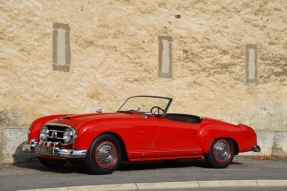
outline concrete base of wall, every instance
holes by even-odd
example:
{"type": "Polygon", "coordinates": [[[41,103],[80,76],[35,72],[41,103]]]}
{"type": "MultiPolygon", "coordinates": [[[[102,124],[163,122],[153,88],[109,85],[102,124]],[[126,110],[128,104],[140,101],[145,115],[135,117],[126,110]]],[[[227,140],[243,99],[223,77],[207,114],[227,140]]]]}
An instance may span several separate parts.
{"type": "MultiPolygon", "coordinates": [[[[26,143],[27,137],[28,129],[18,128],[5,128],[0,130],[0,163],[10,163],[25,162],[35,160],[30,154],[22,151],[22,146],[26,143]]],[[[244,153],[240,155],[255,156],[253,155],[260,156],[269,156],[273,155],[278,156],[287,156],[287,132],[279,131],[256,131],[257,134],[258,144],[261,148],[261,152],[257,153],[251,152],[244,153]]]]}
{"type": "Polygon", "coordinates": [[[285,131],[256,131],[257,136],[257,140],[258,144],[261,148],[261,152],[257,153],[252,152],[248,152],[240,154],[240,155],[257,156],[287,156],[287,132],[285,131]]]}

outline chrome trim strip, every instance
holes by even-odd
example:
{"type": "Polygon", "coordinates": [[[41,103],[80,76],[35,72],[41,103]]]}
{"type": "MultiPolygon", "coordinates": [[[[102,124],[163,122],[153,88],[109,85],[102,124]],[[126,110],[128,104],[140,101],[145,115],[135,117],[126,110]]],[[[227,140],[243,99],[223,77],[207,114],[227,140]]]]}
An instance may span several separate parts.
{"type": "Polygon", "coordinates": [[[175,152],[191,152],[198,153],[202,153],[202,150],[200,149],[196,149],[192,150],[163,150],[155,151],[151,151],[145,152],[147,151],[142,151],[130,152],[130,154],[134,154],[149,153],[160,153],[175,152]]]}
{"type": "Polygon", "coordinates": [[[58,147],[58,144],[60,143],[54,143],[54,146],[50,148],[54,149],[53,150],[52,154],[50,154],[40,153],[36,152],[35,147],[38,146],[39,146],[35,140],[33,138],[30,142],[30,144],[25,144],[22,149],[22,151],[28,152],[41,155],[60,157],[67,158],[75,159],[78,158],[85,158],[86,156],[87,150],[80,150],[66,149],[62,149],[58,147]]]}

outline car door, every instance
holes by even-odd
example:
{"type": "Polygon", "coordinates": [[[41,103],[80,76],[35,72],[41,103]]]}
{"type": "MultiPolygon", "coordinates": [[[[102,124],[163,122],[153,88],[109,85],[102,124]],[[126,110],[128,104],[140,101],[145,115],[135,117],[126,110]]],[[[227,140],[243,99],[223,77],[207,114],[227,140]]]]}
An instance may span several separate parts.
{"type": "Polygon", "coordinates": [[[124,132],[122,131],[121,133],[125,140],[129,158],[131,161],[142,160],[158,158],[158,156],[157,152],[159,148],[159,125],[158,127],[159,120],[157,117],[151,116],[153,117],[147,117],[143,116],[136,120],[130,121],[130,127],[124,132]]]}
{"type": "Polygon", "coordinates": [[[176,157],[186,158],[190,156],[195,156],[203,154],[199,145],[198,132],[199,124],[197,124],[186,122],[175,121],[169,120],[165,118],[161,118],[159,124],[159,157],[162,158],[178,158],[176,157]]]}

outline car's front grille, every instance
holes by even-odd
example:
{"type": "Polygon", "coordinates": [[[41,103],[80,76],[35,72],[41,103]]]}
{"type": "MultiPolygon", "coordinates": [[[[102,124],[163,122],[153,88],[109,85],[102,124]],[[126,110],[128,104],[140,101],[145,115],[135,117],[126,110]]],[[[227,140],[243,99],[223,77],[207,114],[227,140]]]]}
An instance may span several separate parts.
{"type": "Polygon", "coordinates": [[[70,126],[59,124],[46,124],[45,126],[47,127],[48,131],[47,143],[48,142],[55,142],[64,143],[64,138],[63,140],[64,133],[67,128],[71,128],[70,126]]]}

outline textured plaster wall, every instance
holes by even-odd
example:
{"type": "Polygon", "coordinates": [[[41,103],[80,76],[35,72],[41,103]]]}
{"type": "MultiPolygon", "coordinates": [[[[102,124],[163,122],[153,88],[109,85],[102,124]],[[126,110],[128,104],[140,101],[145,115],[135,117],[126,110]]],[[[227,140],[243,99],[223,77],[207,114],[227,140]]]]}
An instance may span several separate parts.
{"type": "Polygon", "coordinates": [[[0,131],[0,164],[3,163],[9,163],[22,162],[32,160],[31,155],[30,153],[23,152],[22,149],[24,145],[27,141],[27,137],[28,129],[24,128],[1,128],[0,131]]]}
{"type": "Polygon", "coordinates": [[[58,113],[71,113],[94,112],[99,108],[109,111],[115,111],[127,97],[140,94],[168,96],[175,98],[171,110],[175,112],[189,113],[217,118],[236,123],[244,123],[258,130],[287,131],[287,0],[245,0],[241,1],[229,0],[210,1],[206,0],[175,0],[171,1],[161,0],[131,1],[127,0],[110,1],[66,0],[55,1],[49,0],[14,1],[2,0],[0,4],[0,121],[0,127],[27,127],[36,117],[58,113]],[[71,63],[69,72],[53,71],[53,23],[70,24],[71,63]],[[172,79],[158,78],[158,36],[170,36],[174,38],[172,45],[172,79]],[[257,44],[257,86],[246,85],[246,44],[257,44]]]}

